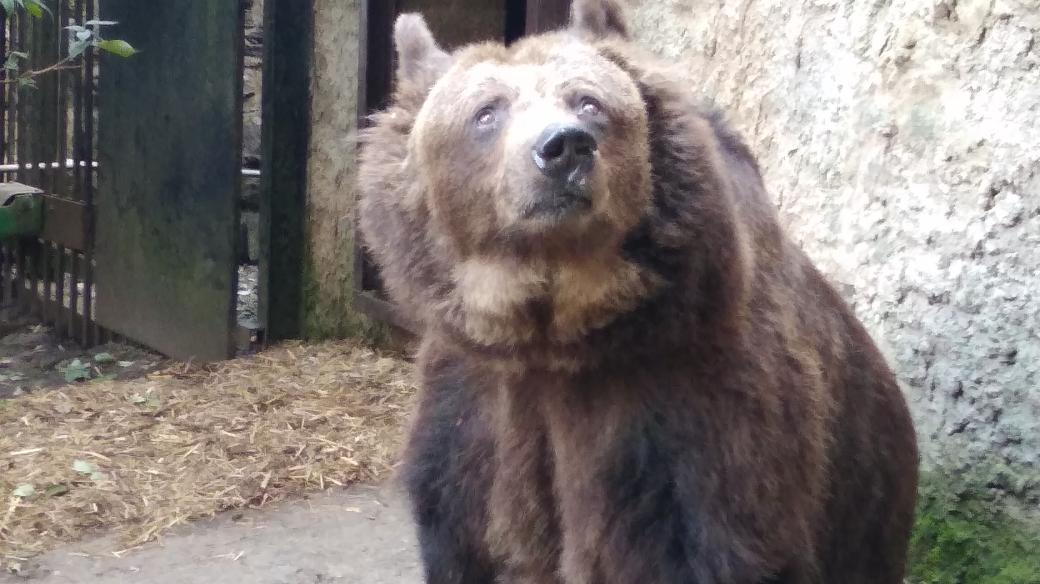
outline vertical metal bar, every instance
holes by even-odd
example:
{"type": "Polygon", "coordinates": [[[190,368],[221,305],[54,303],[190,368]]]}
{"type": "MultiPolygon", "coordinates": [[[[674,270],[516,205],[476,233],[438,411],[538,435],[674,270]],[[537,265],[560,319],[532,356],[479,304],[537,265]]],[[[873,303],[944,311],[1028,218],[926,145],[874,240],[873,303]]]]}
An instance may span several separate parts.
{"type": "Polygon", "coordinates": [[[6,243],[0,243],[0,307],[6,307],[8,299],[8,289],[7,285],[8,281],[8,271],[9,267],[8,260],[8,247],[6,243]]]}
{"type": "MultiPolygon", "coordinates": [[[[29,144],[28,154],[34,170],[30,174],[33,186],[45,188],[46,173],[40,164],[44,158],[48,132],[44,129],[46,117],[45,107],[49,84],[44,81],[44,76],[37,80],[37,89],[22,91],[29,105],[29,115],[23,122],[29,144]]],[[[46,68],[48,54],[46,25],[41,18],[24,17],[27,21],[27,40],[30,47],[30,60],[34,70],[46,68]]],[[[36,262],[40,261],[37,253],[36,262]]]]}
{"type": "Polygon", "coordinates": [[[78,252],[73,251],[70,258],[70,290],[69,294],[70,318],[67,333],[69,337],[82,342],[81,333],[77,326],[76,315],[80,314],[80,310],[79,273],[80,256],[78,252]]]}
{"type": "MultiPolygon", "coordinates": [[[[30,102],[24,89],[16,88],[17,100],[17,114],[16,123],[18,160],[23,163],[32,163],[28,159],[30,154],[29,145],[29,134],[27,130],[30,102]]],[[[21,13],[15,13],[15,19],[17,23],[18,39],[20,43],[26,43],[27,36],[27,17],[21,13]]],[[[17,174],[19,182],[31,182],[32,171],[22,167],[17,174]]]]}
{"type": "MultiPolygon", "coordinates": [[[[7,161],[13,163],[18,161],[17,142],[17,122],[16,87],[12,84],[5,84],[6,106],[4,137],[6,148],[7,161]]],[[[17,34],[15,21],[9,18],[5,25],[8,35],[8,44],[9,50],[13,50],[17,46],[16,41],[17,34]]],[[[12,175],[17,181],[18,172],[12,175]]]]}
{"type": "MultiPolygon", "coordinates": [[[[8,89],[10,84],[5,82],[0,87],[0,162],[8,163],[7,119],[8,89]]],[[[9,21],[5,10],[0,15],[0,62],[6,62],[11,49],[8,43],[8,27],[9,21]]],[[[8,75],[5,71],[4,76],[4,81],[8,79],[8,75]]]]}
{"type": "MultiPolygon", "coordinates": [[[[42,140],[41,156],[43,162],[49,163],[57,159],[58,145],[60,138],[60,112],[61,72],[59,71],[43,80],[41,88],[41,119],[50,134],[42,140]]],[[[47,66],[61,60],[61,23],[59,15],[61,1],[59,0],[52,15],[38,19],[37,18],[43,38],[41,42],[47,66]]],[[[57,176],[64,170],[60,167],[56,169],[49,165],[44,174],[43,189],[50,194],[56,192],[57,176]]]]}
{"type": "Polygon", "coordinates": [[[39,239],[40,282],[40,307],[41,319],[44,324],[51,324],[53,315],[52,294],[53,268],[52,263],[52,245],[48,242],[39,239]]]}
{"type": "MultiPolygon", "coordinates": [[[[95,73],[96,53],[95,49],[88,49],[85,54],[86,70],[86,83],[84,104],[86,117],[85,122],[84,137],[87,143],[85,150],[86,174],[87,178],[86,185],[87,189],[85,201],[92,205],[95,181],[95,172],[93,166],[93,162],[96,157],[95,150],[95,120],[96,112],[95,107],[96,77],[95,73]]],[[[96,10],[96,0],[88,0],[87,7],[86,20],[91,20],[95,18],[96,10]]],[[[93,248],[92,243],[88,248],[93,248]]],[[[91,233],[91,243],[93,238],[91,233]]]]}
{"type": "Polygon", "coordinates": [[[28,283],[28,289],[25,299],[30,310],[34,315],[39,316],[39,287],[40,261],[40,248],[39,241],[34,239],[24,241],[26,270],[26,274],[23,280],[27,279],[28,283]]]}
{"type": "Polygon", "coordinates": [[[0,285],[2,285],[5,303],[9,305],[13,304],[15,300],[14,293],[14,249],[10,241],[3,244],[4,264],[4,270],[2,278],[0,278],[0,285]]]}
{"type": "Polygon", "coordinates": [[[65,311],[66,288],[67,282],[66,274],[67,266],[67,250],[61,246],[57,246],[57,260],[55,268],[57,283],[57,287],[55,297],[55,303],[57,307],[56,317],[54,323],[56,333],[61,337],[66,336],[67,324],[62,322],[62,316],[72,313],[65,311]]]}
{"type": "MultiPolygon", "coordinates": [[[[68,102],[69,76],[65,70],[58,70],[55,88],[57,93],[55,114],[57,120],[56,155],[59,168],[54,171],[52,193],[62,197],[68,197],[67,178],[69,174],[65,167],[68,150],[68,102]]],[[[64,34],[64,27],[67,23],[68,13],[68,0],[59,0],[54,10],[55,18],[57,53],[59,59],[67,53],[68,35],[64,34]]]]}
{"type": "MultiPolygon", "coordinates": [[[[97,333],[92,313],[95,287],[94,282],[94,235],[95,237],[93,202],[95,173],[93,168],[95,136],[94,127],[95,112],[94,95],[96,86],[95,71],[95,55],[93,49],[88,49],[85,55],[84,94],[84,113],[85,119],[83,140],[85,144],[83,149],[86,166],[84,174],[84,201],[87,205],[87,239],[84,257],[84,283],[83,298],[84,302],[83,319],[83,339],[85,345],[90,345],[95,339],[97,333]]],[[[96,6],[95,0],[86,0],[86,20],[94,19],[96,6]]]]}
{"type": "Polygon", "coordinates": [[[26,305],[25,298],[26,292],[25,288],[26,276],[26,253],[25,246],[21,240],[16,240],[14,245],[15,263],[16,274],[13,280],[12,298],[17,301],[24,307],[26,305]]]}
{"type": "MultiPolygon", "coordinates": [[[[83,148],[83,99],[85,66],[81,60],[79,67],[73,70],[72,75],[73,109],[72,113],[73,117],[72,122],[73,127],[72,136],[72,157],[74,162],[72,198],[80,201],[83,197],[83,178],[87,170],[81,166],[79,161],[84,159],[83,148]]],[[[84,14],[83,0],[74,0],[74,18],[81,21],[84,14]]]]}
{"type": "Polygon", "coordinates": [[[83,276],[82,305],[83,303],[82,339],[85,346],[89,345],[95,333],[92,314],[93,310],[93,297],[94,289],[92,257],[85,254],[82,262],[83,276]]]}

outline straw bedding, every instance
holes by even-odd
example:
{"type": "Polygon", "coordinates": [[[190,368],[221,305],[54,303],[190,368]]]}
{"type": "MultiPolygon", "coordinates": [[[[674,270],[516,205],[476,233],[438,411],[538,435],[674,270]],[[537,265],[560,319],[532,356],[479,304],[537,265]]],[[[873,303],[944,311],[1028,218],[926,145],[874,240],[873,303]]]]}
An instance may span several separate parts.
{"type": "Polygon", "coordinates": [[[227,509],[264,504],[312,490],[326,489],[383,477],[393,466],[415,388],[409,364],[350,341],[312,345],[288,344],[258,355],[204,368],[179,365],[135,381],[98,381],[0,402],[0,554],[0,563],[13,563],[66,541],[73,541],[100,529],[115,530],[127,549],[156,538],[173,526],[227,509]]]}

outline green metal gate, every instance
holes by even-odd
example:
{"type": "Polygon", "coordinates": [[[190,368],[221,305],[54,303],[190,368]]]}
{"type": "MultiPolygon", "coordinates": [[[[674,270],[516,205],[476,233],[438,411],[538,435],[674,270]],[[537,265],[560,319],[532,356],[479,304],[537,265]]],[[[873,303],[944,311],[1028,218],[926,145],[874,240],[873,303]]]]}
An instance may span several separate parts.
{"type": "Polygon", "coordinates": [[[242,11],[238,1],[184,0],[142,3],[138,0],[104,0],[101,18],[119,22],[119,34],[141,52],[130,59],[104,58],[99,87],[99,170],[96,253],[98,275],[97,320],[102,326],[176,357],[218,361],[233,354],[237,268],[238,203],[241,180],[241,141],[243,33],[242,11]]]}

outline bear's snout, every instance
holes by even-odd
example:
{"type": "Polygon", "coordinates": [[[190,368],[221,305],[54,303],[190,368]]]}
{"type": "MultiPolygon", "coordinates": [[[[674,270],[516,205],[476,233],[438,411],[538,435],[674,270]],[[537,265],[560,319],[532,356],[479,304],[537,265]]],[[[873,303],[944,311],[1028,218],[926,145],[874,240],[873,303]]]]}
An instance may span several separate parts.
{"type": "Polygon", "coordinates": [[[544,175],[567,186],[578,185],[592,168],[597,144],[595,137],[580,126],[573,124],[553,124],[546,128],[535,142],[532,152],[534,162],[544,175]]]}

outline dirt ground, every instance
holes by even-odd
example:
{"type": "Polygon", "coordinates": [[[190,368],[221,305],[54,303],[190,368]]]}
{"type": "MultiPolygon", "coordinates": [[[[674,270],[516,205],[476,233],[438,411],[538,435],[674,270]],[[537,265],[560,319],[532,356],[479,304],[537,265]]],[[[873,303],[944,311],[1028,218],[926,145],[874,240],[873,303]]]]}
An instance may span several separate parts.
{"type": "Polygon", "coordinates": [[[23,394],[64,385],[72,378],[78,377],[81,383],[100,378],[127,379],[139,377],[161,366],[163,359],[159,355],[131,346],[119,344],[109,344],[85,350],[58,338],[51,329],[25,318],[0,321],[0,399],[12,398],[23,394]]]}
{"type": "Polygon", "coordinates": [[[225,513],[215,519],[192,524],[165,536],[161,542],[113,556],[114,539],[102,539],[60,548],[23,563],[18,574],[0,574],[0,584],[108,584],[137,583],[160,584],[418,584],[422,581],[413,528],[405,500],[396,485],[358,487],[315,495],[308,500],[272,506],[263,510],[225,513]]]}

